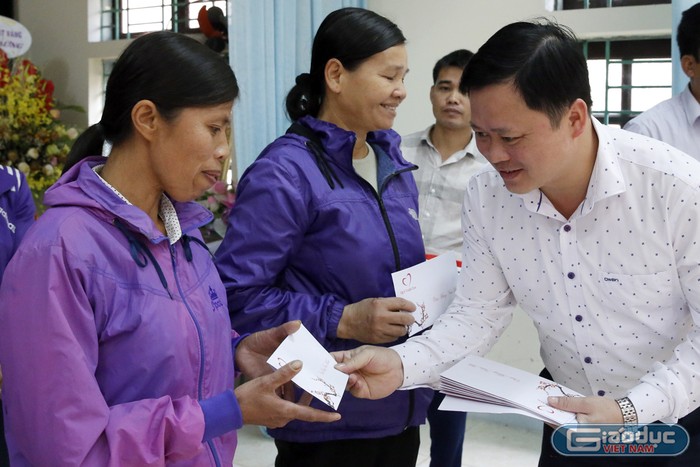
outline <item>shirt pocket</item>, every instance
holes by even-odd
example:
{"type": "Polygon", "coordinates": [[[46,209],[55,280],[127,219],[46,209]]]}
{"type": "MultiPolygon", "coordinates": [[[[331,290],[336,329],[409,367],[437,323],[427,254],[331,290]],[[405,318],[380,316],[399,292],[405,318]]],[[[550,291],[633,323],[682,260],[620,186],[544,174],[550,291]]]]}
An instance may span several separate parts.
{"type": "Polygon", "coordinates": [[[601,301],[606,307],[625,314],[646,316],[650,311],[667,310],[674,306],[674,283],[676,275],[675,270],[668,270],[650,274],[623,274],[599,271],[599,282],[601,289],[601,301]]]}

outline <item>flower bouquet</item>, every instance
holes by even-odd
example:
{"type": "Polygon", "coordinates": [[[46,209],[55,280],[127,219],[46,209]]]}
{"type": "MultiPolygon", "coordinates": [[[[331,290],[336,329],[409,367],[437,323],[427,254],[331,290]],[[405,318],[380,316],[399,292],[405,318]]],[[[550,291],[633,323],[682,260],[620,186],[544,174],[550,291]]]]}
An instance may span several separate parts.
{"type": "Polygon", "coordinates": [[[198,199],[199,204],[209,209],[215,216],[213,221],[202,228],[202,235],[207,243],[223,239],[226,231],[229,213],[235,201],[235,187],[227,184],[226,182],[218,181],[198,199]]]}
{"type": "Polygon", "coordinates": [[[0,49],[0,164],[16,167],[25,174],[37,205],[37,214],[41,214],[45,209],[42,203],[43,193],[60,177],[66,157],[79,132],[76,128],[66,126],[59,121],[60,114],[53,96],[54,86],[52,81],[43,78],[35,65],[29,60],[11,59],[0,49]]]}

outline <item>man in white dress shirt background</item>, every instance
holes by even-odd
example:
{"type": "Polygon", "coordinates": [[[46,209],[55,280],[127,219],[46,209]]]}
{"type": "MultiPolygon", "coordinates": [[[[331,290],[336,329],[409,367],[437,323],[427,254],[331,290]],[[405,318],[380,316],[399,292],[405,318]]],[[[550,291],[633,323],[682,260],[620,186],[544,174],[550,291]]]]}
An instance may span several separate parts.
{"type": "Polygon", "coordinates": [[[648,136],[666,142],[700,160],[700,2],[683,12],[677,31],[677,44],[679,48],[681,65],[682,69],[689,79],[687,87],[679,94],[658,104],[629,121],[624,127],[624,129],[648,136]]]}
{"type": "MultiPolygon", "coordinates": [[[[470,123],[471,115],[468,96],[458,88],[463,70],[473,55],[470,50],[460,49],[449,53],[437,61],[432,71],[433,81],[429,94],[435,122],[426,129],[402,137],[401,149],[404,158],[419,167],[413,173],[419,192],[419,220],[426,253],[433,255],[454,252],[460,259],[463,238],[460,219],[462,204],[468,180],[475,173],[489,164],[478,150],[470,123]]],[[[431,442],[431,467],[460,467],[461,463],[467,413],[437,410],[445,396],[436,391],[427,413],[431,442]]]]}
{"type": "Polygon", "coordinates": [[[473,53],[463,48],[449,53],[437,61],[433,69],[433,82],[429,94],[435,122],[424,130],[402,136],[401,150],[405,159],[419,167],[413,172],[419,192],[419,217],[426,253],[437,255],[451,251],[461,256],[462,236],[460,217],[462,203],[467,182],[474,173],[489,164],[478,150],[470,124],[471,114],[468,96],[458,89],[462,73],[473,53]]]}
{"type": "Polygon", "coordinates": [[[662,458],[574,457],[559,455],[550,444],[551,427],[544,426],[540,466],[663,465],[696,465],[700,456],[700,313],[700,175],[700,162],[671,146],[640,135],[602,125],[590,115],[591,101],[587,67],[579,42],[568,28],[543,21],[511,23],[492,36],[473,57],[462,75],[461,88],[469,92],[473,127],[480,150],[493,167],[470,178],[463,211],[464,258],[455,300],[429,331],[391,349],[368,346],[335,354],[343,371],[351,374],[349,390],[357,397],[381,398],[399,388],[439,384],[439,374],[469,354],[485,355],[502,333],[517,303],[532,318],[539,335],[546,376],[587,396],[580,398],[552,398],[549,405],[576,413],[579,423],[647,424],[657,421],[682,424],[690,434],[690,448],[679,456],[662,458]]]}

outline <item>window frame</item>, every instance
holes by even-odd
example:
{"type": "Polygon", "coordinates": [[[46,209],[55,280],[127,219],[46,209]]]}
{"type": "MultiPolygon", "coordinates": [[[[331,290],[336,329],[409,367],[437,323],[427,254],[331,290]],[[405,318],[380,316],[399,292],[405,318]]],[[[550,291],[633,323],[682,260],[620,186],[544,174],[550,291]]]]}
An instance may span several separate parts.
{"type": "Polygon", "coordinates": [[[580,42],[587,60],[605,60],[606,64],[605,91],[605,101],[604,110],[593,110],[592,114],[604,123],[622,126],[628,121],[646,109],[632,110],[632,91],[636,89],[672,89],[672,77],[669,76],[668,85],[632,85],[632,65],[640,63],[671,63],[671,51],[672,45],[670,37],[641,38],[617,39],[593,39],[580,42]],[[610,89],[621,89],[620,111],[609,111],[609,93],[610,89]],[[622,68],[621,85],[610,85],[609,68],[611,64],[620,64],[622,68]]]}
{"type": "Polygon", "coordinates": [[[560,11],[601,8],[610,8],[630,6],[643,6],[663,4],[671,4],[673,0],[555,0],[555,9],[560,11]]]}
{"type": "MultiPolygon", "coordinates": [[[[151,29],[144,31],[132,32],[128,30],[124,32],[122,17],[124,11],[140,9],[145,7],[123,7],[124,0],[102,0],[102,7],[100,13],[100,27],[102,41],[132,39],[149,32],[160,30],[168,30],[179,33],[188,34],[201,33],[200,28],[190,28],[190,23],[198,18],[190,16],[189,9],[192,4],[200,4],[209,8],[219,3],[223,3],[228,18],[228,1],[220,0],[172,0],[170,5],[172,14],[168,24],[163,20],[161,24],[161,29],[151,29]]],[[[161,0],[161,6],[155,5],[147,8],[167,8],[166,0],[161,0]]],[[[131,0],[132,4],[136,0],[131,0]]]]}

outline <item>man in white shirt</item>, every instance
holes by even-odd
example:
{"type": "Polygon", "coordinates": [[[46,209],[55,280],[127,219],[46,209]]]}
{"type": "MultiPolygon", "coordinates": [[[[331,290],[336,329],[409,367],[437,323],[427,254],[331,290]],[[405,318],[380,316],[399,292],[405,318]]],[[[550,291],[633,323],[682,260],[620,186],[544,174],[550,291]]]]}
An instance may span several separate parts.
{"type": "MultiPolygon", "coordinates": [[[[602,125],[590,115],[591,102],[587,68],[578,40],[567,28],[543,21],[513,23],[501,29],[480,48],[464,71],[460,87],[470,93],[473,128],[481,151],[495,169],[476,174],[469,182],[463,213],[464,258],[455,300],[429,331],[393,348],[364,347],[336,354],[342,370],[351,374],[349,390],[357,397],[381,398],[397,389],[424,385],[437,386],[440,373],[469,354],[484,355],[500,336],[517,303],[532,318],[540,337],[541,355],[551,379],[588,396],[580,398],[550,398],[549,405],[576,413],[581,423],[679,423],[690,432],[690,446],[681,456],[669,458],[630,458],[631,465],[696,465],[700,454],[700,339],[700,201],[700,162],[668,145],[649,138],[602,125]]],[[[619,465],[616,457],[569,457],[556,453],[550,443],[551,428],[545,425],[540,466],[619,465]]]]}
{"type": "Polygon", "coordinates": [[[401,150],[405,159],[417,165],[418,169],[413,172],[419,192],[419,220],[427,253],[437,255],[451,251],[461,255],[462,237],[460,218],[465,189],[470,176],[489,164],[478,150],[470,123],[471,114],[468,96],[459,91],[459,83],[463,69],[474,54],[470,51],[461,49],[452,52],[439,59],[433,69],[433,85],[430,89],[430,97],[435,123],[423,130],[402,137],[401,150]]]}
{"type": "MultiPolygon", "coordinates": [[[[433,84],[430,89],[430,97],[435,123],[426,129],[402,137],[401,150],[405,159],[417,165],[418,169],[413,172],[419,192],[419,219],[426,253],[434,255],[453,252],[459,257],[462,248],[461,209],[468,180],[475,173],[489,164],[477,149],[470,123],[471,114],[468,96],[460,91],[459,85],[463,69],[473,55],[471,51],[460,49],[449,53],[437,61],[433,69],[433,84]]],[[[467,413],[437,410],[445,396],[436,391],[428,411],[428,419],[431,441],[431,467],[461,467],[461,462],[467,413]]]]}
{"type": "Polygon", "coordinates": [[[689,79],[688,86],[679,94],[658,104],[629,121],[623,128],[629,131],[646,135],[665,142],[700,160],[700,2],[683,12],[677,31],[677,42],[681,57],[681,67],[689,79]]]}

